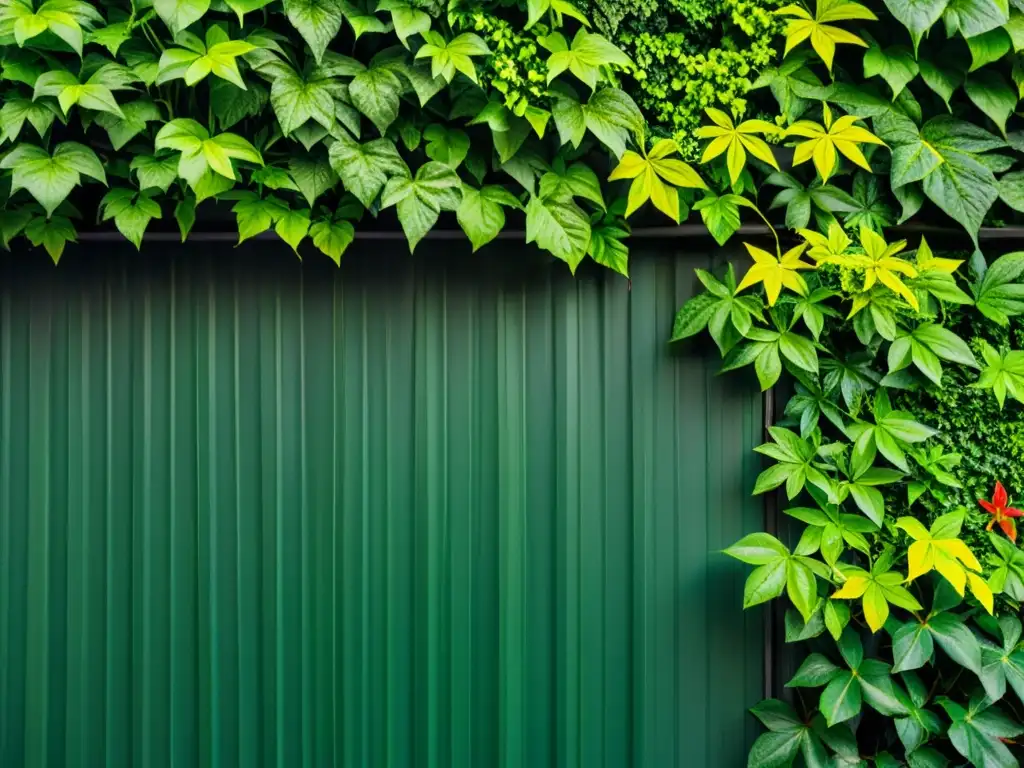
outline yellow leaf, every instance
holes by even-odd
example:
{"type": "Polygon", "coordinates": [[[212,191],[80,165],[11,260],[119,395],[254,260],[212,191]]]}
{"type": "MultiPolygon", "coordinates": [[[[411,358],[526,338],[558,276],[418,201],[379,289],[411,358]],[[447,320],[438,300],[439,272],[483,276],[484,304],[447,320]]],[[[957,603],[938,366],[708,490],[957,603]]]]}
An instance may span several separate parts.
{"type": "Polygon", "coordinates": [[[802,6],[788,5],[775,12],[780,15],[794,17],[788,24],[785,32],[786,36],[785,55],[789,53],[794,47],[809,38],[814,49],[826,64],[831,72],[836,44],[854,44],[867,47],[866,43],[859,37],[839,27],[834,26],[831,22],[857,19],[864,20],[877,20],[876,16],[864,6],[848,0],[818,0],[813,18],[802,6]]]}
{"type": "Polygon", "coordinates": [[[937,271],[952,274],[963,264],[962,260],[935,257],[926,239],[922,236],[921,242],[916,255],[916,265],[919,272],[932,271],[937,271]]]}
{"type": "Polygon", "coordinates": [[[987,582],[976,574],[968,572],[967,575],[968,584],[972,592],[989,614],[992,614],[994,610],[994,603],[993,594],[987,582]]]}
{"type": "Polygon", "coordinates": [[[862,597],[871,583],[867,577],[854,575],[849,577],[840,589],[832,595],[832,599],[856,599],[862,597]]]}
{"type": "Polygon", "coordinates": [[[643,155],[632,151],[625,152],[619,164],[609,176],[609,180],[634,179],[629,192],[626,214],[627,218],[649,200],[661,211],[678,224],[680,213],[678,194],[676,187],[707,188],[697,173],[687,163],[668,157],[678,151],[678,147],[673,140],[663,139],[657,142],[651,150],[643,155]]]}
{"type": "Polygon", "coordinates": [[[907,581],[909,582],[931,571],[934,566],[934,550],[929,542],[918,541],[910,545],[908,552],[908,570],[907,581]]]}
{"type": "Polygon", "coordinates": [[[870,165],[857,145],[867,143],[884,145],[882,141],[865,129],[854,124],[859,118],[848,114],[834,121],[826,103],[823,108],[824,116],[824,125],[807,120],[797,121],[785,131],[787,136],[799,136],[808,140],[795,145],[793,165],[798,165],[812,158],[822,181],[827,182],[835,167],[837,150],[860,167],[871,170],[870,165]]]}
{"type": "Polygon", "coordinates": [[[699,138],[713,138],[701,158],[701,164],[706,163],[727,152],[727,166],[731,181],[734,185],[738,180],[745,166],[747,151],[759,159],[777,169],[779,168],[769,146],[762,140],[752,134],[777,131],[776,126],[761,120],[748,120],[736,127],[728,115],[720,110],[709,108],[704,110],[715,124],[714,126],[703,126],[697,129],[696,134],[699,138]]]}
{"type": "Polygon", "coordinates": [[[873,582],[867,590],[864,595],[862,604],[865,618],[872,632],[876,632],[881,629],[889,615],[889,607],[881,588],[873,582]]]}
{"type": "Polygon", "coordinates": [[[952,585],[959,595],[963,596],[966,584],[966,571],[959,563],[937,547],[933,546],[934,558],[934,568],[952,585]]]}
{"type": "Polygon", "coordinates": [[[755,263],[747,272],[737,288],[737,293],[759,283],[764,283],[769,305],[774,306],[784,285],[800,295],[807,295],[807,286],[802,277],[798,274],[798,270],[815,269],[814,265],[802,261],[800,257],[806,247],[806,243],[789,250],[786,254],[777,257],[760,248],[744,243],[755,263]]]}

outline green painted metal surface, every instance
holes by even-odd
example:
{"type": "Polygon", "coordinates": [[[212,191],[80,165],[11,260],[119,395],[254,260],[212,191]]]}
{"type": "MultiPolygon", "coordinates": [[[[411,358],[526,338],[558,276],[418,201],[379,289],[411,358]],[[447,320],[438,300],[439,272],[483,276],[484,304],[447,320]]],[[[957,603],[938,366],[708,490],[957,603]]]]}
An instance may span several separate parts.
{"type": "Polygon", "coordinates": [[[354,248],[342,270],[298,265],[285,249],[261,245],[231,253],[227,246],[150,247],[140,255],[95,245],[55,271],[39,256],[6,259],[0,270],[0,764],[5,768],[301,766],[359,768],[641,768],[742,766],[755,728],[745,711],[761,694],[763,637],[759,616],[740,612],[743,570],[715,551],[761,523],[761,506],[746,496],[756,474],[761,405],[746,382],[714,375],[716,355],[665,344],[673,311],[694,290],[693,266],[708,266],[711,256],[636,249],[632,284],[606,273],[572,279],[557,265],[522,262],[523,250],[497,246],[470,260],[428,243],[410,260],[389,244],[354,248]]]}

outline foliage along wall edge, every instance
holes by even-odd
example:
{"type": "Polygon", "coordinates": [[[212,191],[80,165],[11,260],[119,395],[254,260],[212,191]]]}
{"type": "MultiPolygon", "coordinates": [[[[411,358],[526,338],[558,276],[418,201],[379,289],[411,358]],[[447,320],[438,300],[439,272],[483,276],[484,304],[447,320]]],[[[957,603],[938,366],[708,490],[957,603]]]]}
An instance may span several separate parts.
{"type": "Polygon", "coordinates": [[[1017,765],[1024,718],[1024,654],[1019,609],[1024,596],[1024,558],[1016,544],[1016,510],[1001,482],[976,506],[962,504],[961,457],[929,423],[929,405],[943,392],[989,391],[1000,409],[1024,399],[1024,357],[1014,325],[1024,310],[1024,255],[935,254],[927,242],[890,241],[884,231],[895,222],[953,220],[976,242],[980,226],[1010,223],[1024,207],[1024,173],[1013,169],[1024,146],[1015,111],[1024,87],[1024,12],[1002,0],[890,0],[870,6],[842,0],[775,8],[785,35],[779,60],[749,84],[760,111],[747,120],[737,98],[729,111],[713,107],[691,138],[702,146],[697,171],[673,131],[650,120],[623,86],[645,75],[617,43],[591,29],[586,10],[563,0],[468,6],[387,0],[371,5],[338,0],[164,0],[95,6],[82,0],[1,0],[3,241],[23,237],[58,260],[82,220],[109,221],[138,247],[152,222],[173,216],[184,240],[203,204],[228,203],[241,241],[271,229],[295,250],[306,241],[339,263],[360,219],[393,209],[413,249],[444,215],[453,214],[476,250],[498,235],[510,215],[524,218],[527,240],[576,268],[585,257],[628,275],[628,217],[652,210],[678,223],[695,211],[720,244],[735,234],[743,214],[786,225],[801,241],[785,251],[746,244],[753,263],[742,275],[697,273],[707,290],[679,310],[671,338],[679,341],[707,330],[724,356],[723,371],[751,367],[764,390],[787,376],[796,392],[761,452],[771,461],[754,493],[784,492],[792,504],[785,513],[804,527],[790,544],[763,533],[745,537],[726,553],[754,566],[745,590],[744,607],[788,600],[787,640],[809,644],[809,653],[789,684],[793,701],[765,701],[752,710],[768,729],[750,751],[750,766],[1017,765]],[[511,52],[522,51],[545,71],[516,72],[511,52]]]}

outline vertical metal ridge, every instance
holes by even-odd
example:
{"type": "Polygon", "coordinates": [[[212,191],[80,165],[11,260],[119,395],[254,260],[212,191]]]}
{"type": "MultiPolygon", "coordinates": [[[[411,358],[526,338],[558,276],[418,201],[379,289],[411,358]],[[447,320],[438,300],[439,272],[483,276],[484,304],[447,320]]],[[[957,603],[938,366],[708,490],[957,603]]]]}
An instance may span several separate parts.
{"type": "Polygon", "coordinates": [[[669,317],[695,289],[691,268],[709,264],[707,254],[635,253],[632,285],[612,276],[525,269],[496,248],[480,257],[354,255],[337,274],[247,260],[123,262],[94,277],[0,265],[9,278],[0,287],[0,712],[0,763],[6,766],[318,768],[653,768],[739,765],[754,730],[743,713],[762,685],[760,618],[735,605],[743,575],[717,551],[759,523],[759,505],[747,498],[761,406],[741,385],[714,375],[718,361],[694,343],[671,349],[664,342],[669,317]]]}

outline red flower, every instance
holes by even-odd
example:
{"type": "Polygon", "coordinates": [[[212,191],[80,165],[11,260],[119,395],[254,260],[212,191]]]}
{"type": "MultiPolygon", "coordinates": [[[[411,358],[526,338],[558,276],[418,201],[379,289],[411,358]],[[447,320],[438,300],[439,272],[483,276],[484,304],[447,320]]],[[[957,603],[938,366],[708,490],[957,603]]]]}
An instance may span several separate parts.
{"type": "Polygon", "coordinates": [[[1016,528],[1013,518],[1018,518],[1024,516],[1024,512],[1006,506],[1008,501],[1006,492],[1001,483],[997,481],[995,485],[992,501],[979,500],[980,506],[994,517],[988,524],[985,529],[991,531],[994,525],[998,523],[1001,529],[1012,541],[1016,542],[1016,528]]]}

